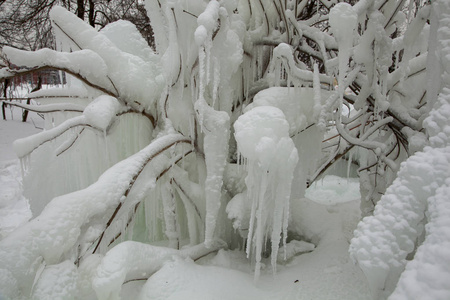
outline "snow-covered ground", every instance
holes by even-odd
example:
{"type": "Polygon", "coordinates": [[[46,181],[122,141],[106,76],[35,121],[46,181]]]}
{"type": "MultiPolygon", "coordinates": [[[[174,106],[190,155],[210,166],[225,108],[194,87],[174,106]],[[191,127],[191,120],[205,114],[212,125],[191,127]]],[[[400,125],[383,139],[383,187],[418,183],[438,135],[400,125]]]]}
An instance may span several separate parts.
{"type": "MultiPolygon", "coordinates": [[[[167,263],[146,282],[142,280],[128,282],[123,285],[122,294],[124,299],[136,299],[141,291],[141,299],[329,299],[356,299],[361,300],[371,298],[369,288],[362,272],[349,258],[348,251],[349,242],[359,219],[359,185],[357,179],[328,176],[313,185],[305,195],[310,198],[296,201],[291,208],[299,218],[291,223],[309,240],[317,246],[312,252],[295,255],[286,261],[279,262],[276,276],[272,274],[269,258],[264,260],[259,280],[254,282],[253,268],[246,257],[244,251],[221,250],[216,254],[205,257],[195,262],[178,258],[167,263]]],[[[42,125],[42,120],[35,114],[30,114],[28,123],[20,122],[21,109],[7,110],[7,121],[0,120],[0,240],[31,217],[28,202],[22,195],[20,163],[12,149],[12,142],[16,139],[36,133],[42,125]]],[[[292,243],[288,252],[301,248],[298,243],[292,243]]]]}

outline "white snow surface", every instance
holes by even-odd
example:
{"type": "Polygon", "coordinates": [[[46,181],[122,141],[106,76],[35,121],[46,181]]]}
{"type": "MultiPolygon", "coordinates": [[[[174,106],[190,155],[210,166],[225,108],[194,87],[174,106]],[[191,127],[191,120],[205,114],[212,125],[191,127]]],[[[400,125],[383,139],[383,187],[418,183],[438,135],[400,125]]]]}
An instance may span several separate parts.
{"type": "Polygon", "coordinates": [[[126,278],[130,280],[149,277],[160,269],[164,263],[171,260],[175,256],[185,258],[189,257],[193,259],[197,259],[211,252],[226,246],[225,242],[217,241],[212,241],[207,249],[203,243],[195,246],[180,250],[173,249],[169,249],[165,247],[157,247],[137,242],[128,241],[120,244],[109,251],[102,260],[93,279],[93,287],[97,295],[99,300],[111,300],[120,299],[119,293],[126,278]]]}

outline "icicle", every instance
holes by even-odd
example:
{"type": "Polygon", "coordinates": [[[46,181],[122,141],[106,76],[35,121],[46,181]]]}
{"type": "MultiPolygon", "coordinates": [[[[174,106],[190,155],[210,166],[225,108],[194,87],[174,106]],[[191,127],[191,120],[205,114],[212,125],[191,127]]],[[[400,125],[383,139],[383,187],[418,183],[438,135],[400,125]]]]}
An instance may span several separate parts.
{"type": "Polygon", "coordinates": [[[197,225],[196,216],[197,214],[193,206],[187,197],[181,189],[177,186],[176,187],[177,192],[185,207],[186,211],[188,225],[188,229],[190,245],[195,245],[199,243],[200,242],[200,238],[197,225]]]}
{"type": "Polygon", "coordinates": [[[171,188],[170,184],[167,182],[162,186],[161,191],[162,201],[164,213],[165,231],[166,236],[169,240],[169,248],[179,249],[179,237],[177,229],[177,225],[176,206],[174,195],[171,188]]]}
{"type": "Polygon", "coordinates": [[[322,115],[322,110],[324,110],[322,97],[321,96],[321,91],[319,74],[318,65],[314,63],[314,71],[313,82],[314,96],[313,117],[315,119],[319,119],[318,124],[319,129],[324,130],[325,130],[325,125],[326,127],[325,120],[322,118],[318,118],[322,115]]]}
{"type": "Polygon", "coordinates": [[[214,58],[214,79],[213,90],[212,105],[211,105],[214,109],[217,98],[220,81],[220,64],[219,60],[215,57],[214,58]]]}
{"type": "Polygon", "coordinates": [[[358,19],[357,11],[348,3],[341,2],[335,5],[331,10],[329,16],[329,20],[332,32],[333,32],[338,43],[339,51],[339,63],[338,88],[341,101],[342,101],[346,86],[344,84],[344,80],[347,72],[350,54],[350,49],[353,45],[353,32],[356,28],[358,19]]]}
{"type": "Polygon", "coordinates": [[[347,181],[350,177],[350,172],[352,164],[352,161],[353,151],[350,151],[348,159],[347,168],[347,181]]]}

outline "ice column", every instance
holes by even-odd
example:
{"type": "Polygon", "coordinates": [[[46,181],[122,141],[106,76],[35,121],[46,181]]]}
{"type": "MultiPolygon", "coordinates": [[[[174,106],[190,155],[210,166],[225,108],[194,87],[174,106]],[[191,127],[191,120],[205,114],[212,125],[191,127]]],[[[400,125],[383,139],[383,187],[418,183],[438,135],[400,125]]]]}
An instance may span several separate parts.
{"type": "Polygon", "coordinates": [[[213,32],[218,28],[218,23],[220,4],[216,1],[210,1],[202,14],[200,14],[197,20],[198,26],[195,32],[195,40],[199,49],[199,96],[195,103],[195,109],[199,123],[204,134],[204,147],[207,175],[205,182],[206,214],[205,221],[205,244],[208,248],[213,241],[218,213],[221,205],[223,174],[226,163],[228,147],[230,118],[226,112],[214,110],[205,99],[205,90],[210,80],[210,62],[213,32]]]}

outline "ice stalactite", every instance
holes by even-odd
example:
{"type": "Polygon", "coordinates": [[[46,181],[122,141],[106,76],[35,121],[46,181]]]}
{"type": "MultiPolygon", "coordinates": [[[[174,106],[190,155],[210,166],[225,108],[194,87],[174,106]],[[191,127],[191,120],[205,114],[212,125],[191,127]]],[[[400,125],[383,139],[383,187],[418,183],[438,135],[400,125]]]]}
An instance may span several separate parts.
{"type": "Polygon", "coordinates": [[[271,239],[271,261],[274,272],[276,271],[276,260],[281,238],[284,246],[286,243],[291,186],[298,159],[297,149],[289,136],[289,125],[283,112],[276,107],[260,106],[250,110],[240,117],[234,124],[235,136],[240,154],[247,160],[248,174],[246,178],[247,192],[247,201],[251,201],[251,209],[247,242],[247,255],[255,257],[255,280],[257,280],[260,274],[262,256],[266,239],[271,239]]]}
{"type": "Polygon", "coordinates": [[[315,125],[324,110],[323,103],[330,93],[326,91],[317,92],[314,88],[297,88],[274,87],[264,90],[255,95],[253,103],[247,107],[247,111],[254,107],[265,106],[272,106],[280,109],[283,113],[289,125],[289,135],[292,139],[298,151],[299,161],[295,169],[294,175],[295,183],[292,187],[291,196],[292,199],[299,199],[303,197],[309,177],[315,169],[317,161],[320,159],[320,152],[316,150],[321,148],[324,131],[320,126],[315,125]]]}

